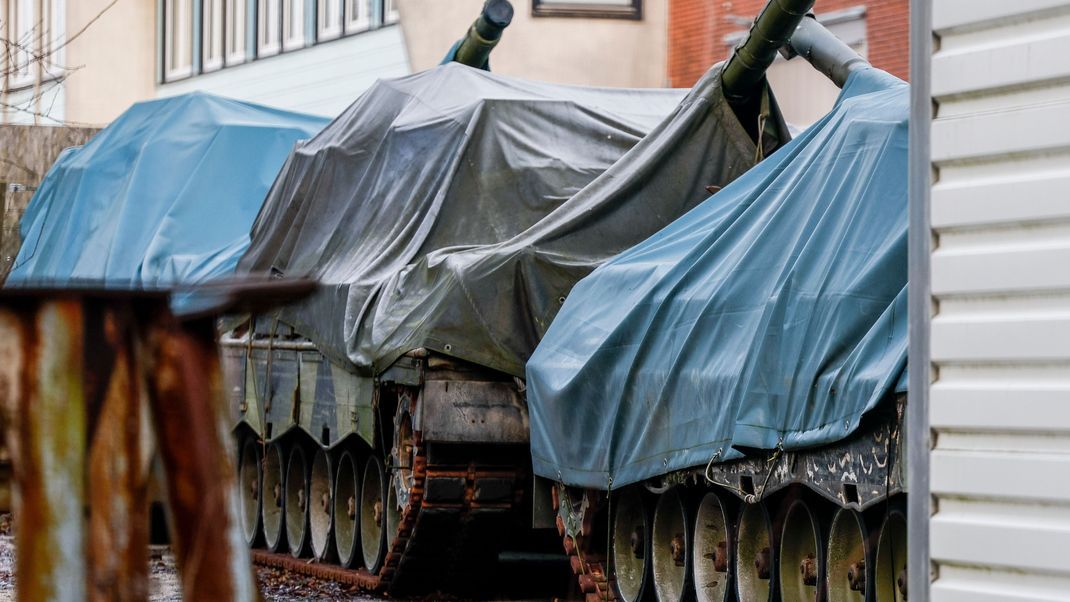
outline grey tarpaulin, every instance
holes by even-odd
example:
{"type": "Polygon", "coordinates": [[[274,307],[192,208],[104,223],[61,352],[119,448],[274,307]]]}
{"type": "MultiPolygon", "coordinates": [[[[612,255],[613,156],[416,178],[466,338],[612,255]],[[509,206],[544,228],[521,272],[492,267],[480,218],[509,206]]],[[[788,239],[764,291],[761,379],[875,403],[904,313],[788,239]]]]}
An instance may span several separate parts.
{"type": "Polygon", "coordinates": [[[281,171],[253,227],[251,245],[238,270],[315,277],[323,286],[311,299],[283,310],[280,316],[342,365],[369,366],[376,353],[357,338],[374,332],[377,319],[392,308],[379,305],[382,284],[429,251],[460,244],[485,244],[507,239],[539,220],[599,175],[671,111],[686,91],[602,89],[528,82],[449,63],[412,76],[379,81],[313,139],[295,151],[281,171]]]}
{"type": "Polygon", "coordinates": [[[349,360],[360,373],[382,369],[409,349],[427,347],[517,375],[574,282],[612,255],[644,239],[701,201],[705,185],[724,185],[754,164],[756,149],[721,96],[716,69],[689,92],[602,89],[530,83],[450,64],[409,77],[379,82],[313,140],[297,149],[281,172],[253,228],[251,248],[240,262],[239,271],[267,271],[287,275],[311,275],[323,284],[312,299],[283,309],[280,316],[337,361],[349,360]],[[657,123],[655,133],[635,145],[657,123]]]}
{"type": "Polygon", "coordinates": [[[535,473],[577,486],[617,487],[675,470],[738,457],[746,449],[798,448],[836,442],[857,429],[862,416],[896,388],[907,361],[907,153],[908,85],[880,70],[868,69],[853,73],[832,112],[764,162],[653,237],[609,261],[577,285],[526,367],[533,462],[535,473]]]}

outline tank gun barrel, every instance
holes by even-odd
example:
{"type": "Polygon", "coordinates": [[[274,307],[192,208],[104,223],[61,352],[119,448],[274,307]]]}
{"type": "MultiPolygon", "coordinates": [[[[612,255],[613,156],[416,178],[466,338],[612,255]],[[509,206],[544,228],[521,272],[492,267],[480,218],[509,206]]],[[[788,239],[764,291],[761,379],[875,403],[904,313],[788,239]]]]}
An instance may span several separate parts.
{"type": "Polygon", "coordinates": [[[510,24],[514,13],[511,3],[507,0],[486,0],[480,15],[471,26],[455,52],[454,61],[476,68],[483,68],[487,63],[490,53],[499,41],[505,28],[510,24]]]}
{"type": "Polygon", "coordinates": [[[747,104],[760,89],[759,85],[763,79],[765,72],[775,59],[778,50],[787,43],[796,30],[800,23],[813,7],[815,0],[769,0],[752,25],[747,37],[733,52],[722,72],[722,85],[725,96],[733,106],[747,104]]]}
{"type": "Polygon", "coordinates": [[[807,60],[816,69],[828,77],[838,87],[842,88],[851,72],[870,65],[863,57],[818,22],[812,14],[802,19],[787,45],[781,51],[789,58],[800,56],[807,60]]]}

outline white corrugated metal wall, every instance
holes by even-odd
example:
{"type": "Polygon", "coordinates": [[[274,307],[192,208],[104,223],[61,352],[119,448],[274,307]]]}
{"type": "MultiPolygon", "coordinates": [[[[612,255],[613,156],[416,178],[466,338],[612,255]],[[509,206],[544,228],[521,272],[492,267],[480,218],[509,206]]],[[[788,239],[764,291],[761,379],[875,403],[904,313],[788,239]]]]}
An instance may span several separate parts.
{"type": "Polygon", "coordinates": [[[932,9],[933,51],[929,81],[935,109],[929,139],[933,180],[930,199],[932,316],[929,337],[933,383],[929,391],[929,417],[932,439],[929,472],[933,516],[929,525],[929,550],[933,570],[931,600],[962,602],[1037,600],[1070,600],[1070,2],[1045,0],[933,0],[932,9]]]}

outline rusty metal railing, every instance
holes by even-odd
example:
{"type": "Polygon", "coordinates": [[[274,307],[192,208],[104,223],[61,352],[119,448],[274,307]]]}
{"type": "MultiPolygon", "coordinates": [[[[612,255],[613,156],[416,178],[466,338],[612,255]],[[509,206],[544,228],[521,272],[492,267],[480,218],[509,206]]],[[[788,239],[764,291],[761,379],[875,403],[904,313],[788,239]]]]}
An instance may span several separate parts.
{"type": "Polygon", "coordinates": [[[14,462],[17,596],[19,600],[144,600],[149,594],[148,529],[148,488],[151,458],[158,453],[164,468],[176,561],[185,600],[254,600],[259,598],[249,553],[239,527],[236,471],[213,323],[208,316],[225,309],[254,309],[309,292],[310,283],[215,286],[195,317],[174,315],[165,292],[47,289],[0,292],[0,413],[14,462]]]}

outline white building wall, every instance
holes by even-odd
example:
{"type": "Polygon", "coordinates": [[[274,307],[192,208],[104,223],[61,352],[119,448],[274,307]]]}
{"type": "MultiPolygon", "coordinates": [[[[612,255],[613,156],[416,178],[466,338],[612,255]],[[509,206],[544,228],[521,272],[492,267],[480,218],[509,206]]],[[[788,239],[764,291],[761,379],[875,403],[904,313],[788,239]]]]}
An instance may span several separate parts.
{"type": "Polygon", "coordinates": [[[1070,600],[1070,58],[1070,2],[1047,0],[933,0],[934,51],[931,61],[931,92],[935,102],[930,142],[933,180],[930,217],[932,230],[931,285],[933,308],[930,337],[933,382],[929,394],[929,416],[933,445],[929,460],[933,515],[929,527],[929,548],[933,569],[932,600],[954,602],[1070,600]]]}
{"type": "Polygon", "coordinates": [[[158,86],[157,95],[163,97],[194,91],[202,91],[281,108],[333,117],[337,115],[378,79],[407,75],[410,70],[400,26],[388,26],[377,30],[323,43],[296,51],[257,60],[240,65],[158,86]]]}

